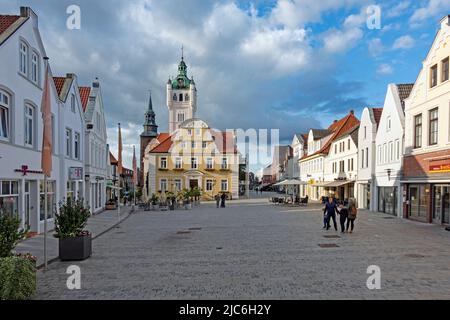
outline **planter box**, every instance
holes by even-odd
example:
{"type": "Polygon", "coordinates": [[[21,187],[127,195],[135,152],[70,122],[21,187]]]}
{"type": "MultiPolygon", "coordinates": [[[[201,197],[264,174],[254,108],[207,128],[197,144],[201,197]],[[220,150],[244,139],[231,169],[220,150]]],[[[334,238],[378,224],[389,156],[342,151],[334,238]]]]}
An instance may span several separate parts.
{"type": "Polygon", "coordinates": [[[105,210],[116,210],[117,208],[118,207],[114,204],[106,204],[105,206],[105,210]]]}
{"type": "Polygon", "coordinates": [[[92,238],[91,234],[89,235],[80,237],[59,239],[59,256],[60,260],[65,261],[81,261],[86,259],[90,257],[92,253],[92,238]]]}

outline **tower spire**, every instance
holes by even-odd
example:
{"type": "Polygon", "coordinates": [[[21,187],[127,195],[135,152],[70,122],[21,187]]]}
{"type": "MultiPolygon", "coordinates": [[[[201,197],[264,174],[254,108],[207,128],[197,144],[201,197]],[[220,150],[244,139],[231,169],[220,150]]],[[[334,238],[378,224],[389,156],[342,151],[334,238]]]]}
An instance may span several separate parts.
{"type": "Polygon", "coordinates": [[[149,91],[149,97],[148,110],[149,112],[153,112],[152,97],[152,93],[150,89],[149,91]]]}
{"type": "Polygon", "coordinates": [[[182,55],[181,56],[181,60],[184,61],[184,45],[182,45],[181,49],[182,55]]]}

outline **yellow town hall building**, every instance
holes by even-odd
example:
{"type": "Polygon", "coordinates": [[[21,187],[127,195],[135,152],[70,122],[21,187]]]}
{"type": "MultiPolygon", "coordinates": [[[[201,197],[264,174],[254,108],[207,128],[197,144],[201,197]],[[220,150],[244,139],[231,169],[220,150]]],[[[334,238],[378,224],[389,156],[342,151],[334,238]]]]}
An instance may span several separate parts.
{"type": "Polygon", "coordinates": [[[197,188],[202,191],[202,198],[208,200],[220,193],[226,193],[234,199],[239,198],[239,171],[240,155],[237,149],[235,136],[233,131],[222,132],[210,128],[205,121],[195,118],[197,106],[197,91],[194,80],[187,77],[187,68],[183,56],[178,68],[178,77],[167,82],[167,105],[169,112],[169,133],[158,133],[151,98],[145,116],[144,131],[141,135],[141,165],[142,171],[141,182],[144,200],[150,199],[152,195],[161,192],[177,192],[185,189],[189,190],[197,188]]]}

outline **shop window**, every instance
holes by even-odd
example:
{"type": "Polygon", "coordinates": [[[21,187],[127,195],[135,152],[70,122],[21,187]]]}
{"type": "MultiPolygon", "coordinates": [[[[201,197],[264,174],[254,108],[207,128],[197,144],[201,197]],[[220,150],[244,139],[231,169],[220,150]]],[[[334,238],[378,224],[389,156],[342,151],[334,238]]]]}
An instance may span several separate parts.
{"type": "Polygon", "coordinates": [[[18,181],[0,181],[0,215],[5,215],[19,217],[19,194],[18,181]]]}

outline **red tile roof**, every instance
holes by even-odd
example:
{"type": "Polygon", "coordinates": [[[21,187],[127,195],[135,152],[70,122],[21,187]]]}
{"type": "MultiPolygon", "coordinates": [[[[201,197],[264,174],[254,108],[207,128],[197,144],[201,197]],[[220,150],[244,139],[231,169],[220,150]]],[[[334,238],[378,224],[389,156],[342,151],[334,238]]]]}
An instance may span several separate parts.
{"type": "Polygon", "coordinates": [[[332,131],[333,135],[331,139],[329,139],[321,149],[313,154],[309,155],[305,155],[301,160],[304,160],[313,156],[321,154],[328,154],[330,150],[331,144],[336,140],[346,135],[351,133],[361,122],[355,117],[354,112],[350,112],[348,115],[338,121],[334,122],[329,128],[328,130],[332,131]]]}
{"type": "Polygon", "coordinates": [[[234,140],[234,136],[233,133],[229,132],[212,131],[212,134],[215,140],[216,145],[220,153],[236,153],[237,151],[237,147],[234,140]]]}
{"type": "Polygon", "coordinates": [[[53,78],[58,95],[59,97],[60,95],[65,82],[66,78],[64,77],[53,77],[53,78]]]}
{"type": "Polygon", "coordinates": [[[168,133],[159,133],[156,139],[160,143],[149,152],[153,153],[168,153],[172,145],[172,138],[170,134],[168,133]]]}
{"type": "Polygon", "coordinates": [[[13,24],[20,18],[20,16],[14,15],[0,15],[0,34],[4,32],[13,24]]]}
{"type": "Polygon", "coordinates": [[[378,125],[379,125],[381,118],[383,110],[383,108],[372,108],[372,113],[373,111],[374,118],[377,124],[378,125]]]}
{"type": "Polygon", "coordinates": [[[80,96],[83,109],[83,112],[86,112],[87,105],[88,103],[91,90],[91,88],[89,87],[79,87],[80,96]]]}

